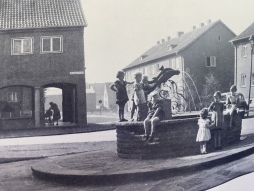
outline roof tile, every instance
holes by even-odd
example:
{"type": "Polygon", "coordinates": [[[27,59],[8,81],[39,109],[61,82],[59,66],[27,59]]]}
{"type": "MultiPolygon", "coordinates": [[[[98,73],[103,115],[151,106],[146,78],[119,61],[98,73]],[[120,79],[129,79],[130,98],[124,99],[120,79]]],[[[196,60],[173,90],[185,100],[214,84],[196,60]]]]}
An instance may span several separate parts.
{"type": "Polygon", "coordinates": [[[36,28],[60,27],[65,26],[87,26],[87,24],[83,12],[81,4],[79,0],[0,0],[0,30],[21,29],[36,28]]]}

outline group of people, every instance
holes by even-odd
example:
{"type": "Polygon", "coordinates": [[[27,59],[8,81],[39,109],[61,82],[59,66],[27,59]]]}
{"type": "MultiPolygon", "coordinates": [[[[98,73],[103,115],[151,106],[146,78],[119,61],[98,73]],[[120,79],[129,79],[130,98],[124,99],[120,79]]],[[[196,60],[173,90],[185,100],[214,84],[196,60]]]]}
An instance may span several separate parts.
{"type": "Polygon", "coordinates": [[[227,110],[226,108],[226,113],[230,115],[230,120],[229,127],[231,130],[233,121],[233,116],[237,111],[237,109],[239,105],[240,104],[238,95],[236,93],[237,89],[235,85],[230,86],[230,93],[227,97],[226,99],[226,103],[225,103],[221,101],[221,93],[218,91],[215,92],[213,96],[214,101],[213,101],[209,107],[210,108],[204,108],[202,109],[200,114],[200,118],[198,121],[199,129],[197,135],[196,141],[200,143],[200,152],[201,154],[205,154],[207,153],[206,146],[207,141],[211,140],[211,136],[210,129],[212,128],[214,132],[214,148],[216,149],[220,149],[222,148],[221,141],[221,131],[223,130],[224,116],[223,117],[224,104],[226,104],[227,110]],[[212,111],[211,122],[208,117],[209,111],[212,111]]]}
{"type": "Polygon", "coordinates": [[[140,72],[135,73],[134,76],[135,82],[128,82],[124,81],[125,72],[121,71],[118,71],[116,76],[117,80],[109,87],[116,92],[116,102],[119,107],[119,122],[129,121],[124,118],[124,109],[125,105],[129,99],[128,97],[126,88],[127,84],[133,84],[134,93],[132,97],[133,102],[131,112],[131,119],[133,122],[134,113],[137,109],[137,121],[144,121],[144,125],[145,133],[142,137],[146,142],[152,142],[154,138],[155,127],[158,122],[164,118],[165,114],[163,110],[163,102],[159,98],[158,92],[154,92],[150,94],[151,100],[148,101],[148,95],[151,91],[151,87],[148,82],[148,77],[144,75],[140,72]]]}
{"type": "Polygon", "coordinates": [[[45,118],[47,121],[49,125],[53,125],[53,127],[56,121],[56,125],[58,125],[58,121],[61,117],[60,111],[56,103],[50,102],[49,104],[50,106],[48,110],[46,110],[45,114],[45,118]],[[53,115],[53,119],[51,118],[53,115]]]}

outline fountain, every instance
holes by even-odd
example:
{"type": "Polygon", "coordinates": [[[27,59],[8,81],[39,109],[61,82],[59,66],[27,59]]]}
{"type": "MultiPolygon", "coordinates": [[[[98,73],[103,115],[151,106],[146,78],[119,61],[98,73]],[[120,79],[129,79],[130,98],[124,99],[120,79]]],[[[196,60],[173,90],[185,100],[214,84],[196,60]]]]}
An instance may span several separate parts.
{"type": "MultiPolygon", "coordinates": [[[[142,140],[141,136],[144,132],[143,122],[133,122],[115,123],[117,135],[117,154],[119,158],[136,159],[149,159],[162,158],[179,157],[189,155],[199,154],[199,143],[196,142],[196,137],[198,130],[198,121],[199,117],[196,115],[186,115],[182,116],[173,116],[172,119],[161,121],[156,129],[154,142],[150,143],[147,143],[142,140]]],[[[170,78],[174,75],[179,75],[179,71],[167,68],[168,69],[161,68],[160,74],[150,82],[154,84],[152,87],[151,91],[158,90],[163,99],[170,102],[172,98],[180,99],[184,98],[183,93],[177,90],[176,84],[170,78]],[[165,89],[160,89],[161,86],[167,87],[171,90],[171,94],[165,89]],[[170,83],[170,86],[165,83],[170,83]]],[[[223,145],[228,145],[240,140],[242,121],[241,115],[236,114],[234,117],[233,127],[229,129],[229,116],[225,114],[224,119],[223,131],[221,136],[223,145]]],[[[207,145],[207,149],[211,151],[213,150],[213,137],[214,133],[211,129],[212,138],[207,145]]]]}

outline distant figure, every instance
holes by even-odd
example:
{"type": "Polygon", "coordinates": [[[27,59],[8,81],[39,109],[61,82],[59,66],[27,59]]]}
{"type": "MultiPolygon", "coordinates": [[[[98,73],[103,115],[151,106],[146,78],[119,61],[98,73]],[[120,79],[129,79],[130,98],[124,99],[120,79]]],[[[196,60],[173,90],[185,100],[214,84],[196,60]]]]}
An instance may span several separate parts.
{"type": "Polygon", "coordinates": [[[52,117],[51,119],[53,113],[51,109],[46,111],[44,116],[45,118],[45,122],[49,125],[53,125],[52,121],[52,117]]]}
{"type": "Polygon", "coordinates": [[[119,79],[115,81],[110,87],[112,91],[116,92],[116,104],[118,104],[119,108],[119,122],[121,122],[128,121],[128,120],[124,118],[124,109],[125,105],[129,99],[127,94],[126,85],[129,84],[133,84],[133,83],[125,81],[124,80],[125,73],[122,71],[118,71],[116,77],[119,79]]]}
{"type": "Polygon", "coordinates": [[[196,139],[197,140],[195,141],[200,143],[200,152],[201,154],[205,154],[207,153],[206,148],[206,142],[210,140],[211,138],[210,127],[214,126],[213,125],[212,123],[210,126],[210,120],[208,118],[208,110],[207,108],[203,108],[200,113],[200,119],[198,121],[199,128],[196,139]]]}
{"type": "Polygon", "coordinates": [[[53,126],[55,121],[57,126],[58,125],[58,121],[61,117],[60,111],[56,103],[51,102],[49,103],[50,107],[48,110],[53,110],[53,126]]]}
{"type": "Polygon", "coordinates": [[[216,91],[213,96],[214,100],[209,107],[209,111],[210,109],[213,113],[212,114],[211,121],[215,123],[215,127],[213,128],[214,132],[214,145],[215,149],[221,149],[221,130],[223,130],[224,117],[223,114],[224,103],[222,102],[221,101],[221,93],[218,91],[216,91]]]}

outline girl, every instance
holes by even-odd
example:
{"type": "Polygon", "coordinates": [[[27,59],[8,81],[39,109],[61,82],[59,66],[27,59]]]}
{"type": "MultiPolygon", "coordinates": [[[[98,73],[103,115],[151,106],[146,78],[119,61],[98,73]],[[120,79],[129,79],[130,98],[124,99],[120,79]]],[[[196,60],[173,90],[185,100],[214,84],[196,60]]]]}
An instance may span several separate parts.
{"type": "Polygon", "coordinates": [[[223,111],[224,104],[221,101],[221,93],[218,91],[216,91],[213,96],[214,100],[209,107],[209,111],[213,111],[212,116],[212,120],[215,124],[214,133],[214,145],[215,149],[221,149],[221,131],[223,127],[224,120],[223,111]]]}
{"type": "Polygon", "coordinates": [[[48,110],[53,110],[53,126],[56,121],[56,125],[58,125],[58,121],[61,117],[60,111],[56,103],[51,102],[49,103],[50,107],[48,110]]]}
{"type": "Polygon", "coordinates": [[[200,142],[200,152],[201,154],[205,154],[207,153],[206,148],[206,142],[210,140],[211,138],[211,134],[209,128],[214,124],[209,124],[210,122],[208,118],[208,110],[207,108],[203,108],[201,111],[200,115],[200,119],[198,121],[199,128],[196,139],[196,142],[200,142]]]}
{"type": "Polygon", "coordinates": [[[140,72],[138,72],[134,74],[135,83],[134,84],[134,102],[137,107],[137,120],[139,121],[143,121],[146,117],[147,111],[146,107],[147,109],[145,94],[143,88],[143,86],[141,82],[142,78],[142,73],[140,72]]]}
{"type": "Polygon", "coordinates": [[[118,104],[119,108],[119,122],[127,121],[129,121],[124,118],[124,109],[125,105],[129,99],[128,98],[126,87],[127,84],[133,84],[133,81],[132,83],[124,81],[124,79],[125,73],[122,71],[118,71],[116,77],[119,80],[117,80],[110,86],[111,90],[115,91],[116,93],[116,104],[118,104]]]}
{"type": "Polygon", "coordinates": [[[230,95],[228,95],[226,100],[226,104],[228,107],[227,112],[230,116],[230,129],[232,128],[233,116],[236,111],[239,104],[239,99],[237,94],[236,93],[237,89],[235,85],[232,85],[230,88],[230,93],[231,91],[230,95]]]}
{"type": "Polygon", "coordinates": [[[147,118],[144,121],[144,126],[145,134],[143,135],[143,139],[148,142],[152,142],[154,138],[154,135],[156,126],[160,120],[161,121],[164,118],[165,114],[165,113],[163,110],[163,104],[162,100],[160,100],[158,95],[157,93],[153,93],[155,94],[151,95],[151,100],[152,101],[148,102],[148,106],[149,110],[147,118]],[[148,135],[148,134],[150,130],[150,135],[148,135]]]}

